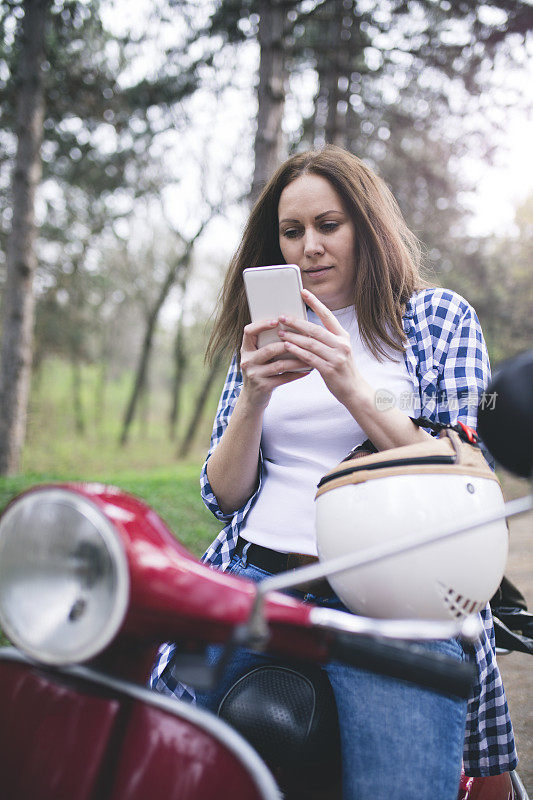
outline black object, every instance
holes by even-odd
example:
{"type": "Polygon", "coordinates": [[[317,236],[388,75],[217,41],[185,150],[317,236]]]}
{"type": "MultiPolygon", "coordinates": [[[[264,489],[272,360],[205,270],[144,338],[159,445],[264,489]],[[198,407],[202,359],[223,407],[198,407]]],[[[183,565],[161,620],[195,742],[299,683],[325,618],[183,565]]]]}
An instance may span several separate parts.
{"type": "Polygon", "coordinates": [[[492,381],[482,396],[478,409],[478,432],[492,454],[508,470],[522,477],[530,477],[533,466],[533,350],[529,350],[503,364],[497,371],[492,381]]]}
{"type": "Polygon", "coordinates": [[[387,461],[383,461],[373,464],[353,465],[346,468],[337,470],[333,473],[328,474],[321,478],[318,484],[318,488],[340,477],[363,471],[367,471],[378,470],[390,467],[398,467],[415,465],[436,464],[454,464],[456,461],[456,455],[435,455],[426,456],[419,456],[408,458],[398,459],[394,459],[387,461]]]}
{"type": "Polygon", "coordinates": [[[275,574],[286,571],[296,566],[290,559],[291,553],[285,553],[273,550],[269,548],[249,542],[241,537],[239,537],[235,550],[235,555],[242,556],[245,546],[249,545],[246,551],[246,558],[249,563],[271,573],[275,574]]]}
{"type": "Polygon", "coordinates": [[[494,624],[496,643],[497,647],[505,649],[533,654],[533,614],[528,613],[526,601],[519,589],[508,579],[504,577],[497,591],[490,601],[494,624]]]}
{"type": "Polygon", "coordinates": [[[311,666],[274,665],[260,666],[245,674],[229,689],[219,706],[218,715],[243,735],[259,753],[274,773],[283,789],[291,787],[312,788],[335,784],[340,779],[341,757],[339,728],[335,699],[327,674],[319,668],[311,666]]]}
{"type": "Polygon", "coordinates": [[[342,460],[343,462],[373,454],[378,452],[377,448],[373,444],[370,439],[366,439],[362,444],[358,445],[351,450],[342,460]]]}
{"type": "Polygon", "coordinates": [[[490,601],[491,608],[493,613],[498,613],[499,608],[510,607],[519,611],[527,611],[528,607],[524,596],[518,588],[508,578],[504,576],[500,585],[490,601]]]}
{"type": "Polygon", "coordinates": [[[526,612],[521,611],[517,613],[515,609],[509,609],[501,608],[501,617],[494,614],[493,619],[496,643],[496,646],[505,650],[516,651],[533,655],[533,615],[526,612]]]}
{"type": "Polygon", "coordinates": [[[417,418],[411,418],[412,422],[418,426],[430,429],[434,433],[440,433],[444,430],[452,430],[456,432],[463,441],[475,446],[479,446],[479,439],[475,430],[461,422],[453,424],[432,421],[425,417],[419,417],[417,418]]]}
{"type": "MultiPolygon", "coordinates": [[[[294,553],[282,553],[263,546],[248,542],[239,536],[234,554],[241,557],[245,546],[249,545],[246,554],[247,562],[267,572],[276,574],[317,562],[317,557],[294,553]]],[[[317,597],[325,599],[334,597],[335,593],[326,579],[318,579],[301,585],[295,589],[304,592],[311,592],[317,597]]]]}

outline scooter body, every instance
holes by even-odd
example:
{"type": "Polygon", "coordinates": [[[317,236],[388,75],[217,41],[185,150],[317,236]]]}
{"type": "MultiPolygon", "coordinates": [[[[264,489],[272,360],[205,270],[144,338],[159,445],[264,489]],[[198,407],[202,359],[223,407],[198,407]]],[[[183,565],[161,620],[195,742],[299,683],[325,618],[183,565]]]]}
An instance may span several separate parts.
{"type": "MultiPolygon", "coordinates": [[[[140,501],[113,488],[96,485],[65,485],[58,487],[38,487],[22,497],[30,502],[25,514],[38,514],[41,507],[75,502],[96,512],[94,519],[111,524],[127,571],[127,601],[106,645],[79,665],[72,656],[55,658],[51,648],[38,646],[39,658],[29,646],[29,655],[11,647],[0,650],[0,780],[3,796],[19,800],[173,800],[198,800],[226,796],[241,800],[271,800],[282,796],[267,766],[244,738],[220,719],[195,706],[161,696],[145,687],[158,642],[177,639],[191,658],[186,670],[202,669],[201,649],[212,642],[229,645],[237,632],[242,633],[253,613],[257,587],[244,579],[218,573],[197,562],[176,540],[160,518],[140,501]]],[[[268,630],[267,650],[282,658],[322,663],[330,656],[331,632],[315,623],[311,606],[286,595],[274,593],[264,601],[263,620],[268,630]]],[[[508,776],[486,779],[463,777],[459,797],[463,800],[508,800],[519,798],[508,776]]],[[[80,582],[84,605],[78,597],[69,618],[74,638],[83,622],[82,608],[91,615],[91,581],[80,582]]]]}
{"type": "Polygon", "coordinates": [[[30,662],[15,649],[0,650],[0,700],[2,707],[0,726],[0,778],[3,796],[19,800],[133,800],[158,799],[195,800],[221,796],[220,787],[225,787],[224,796],[253,800],[280,798],[278,789],[265,764],[247,742],[221,720],[193,706],[168,699],[137,685],[88,669],[45,670],[30,662]]]}

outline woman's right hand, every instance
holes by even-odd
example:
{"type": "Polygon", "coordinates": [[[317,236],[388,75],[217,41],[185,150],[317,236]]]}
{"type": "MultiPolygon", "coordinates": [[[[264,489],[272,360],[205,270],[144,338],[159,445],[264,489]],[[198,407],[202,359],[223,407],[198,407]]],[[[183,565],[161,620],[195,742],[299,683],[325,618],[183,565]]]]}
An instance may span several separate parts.
{"type": "Polygon", "coordinates": [[[274,329],[279,321],[273,320],[269,322],[253,323],[245,326],[240,354],[243,383],[239,396],[232,411],[227,427],[207,463],[207,475],[213,492],[223,513],[230,515],[243,506],[257,488],[259,477],[258,468],[263,416],[273,391],[278,386],[299,379],[309,373],[309,366],[287,354],[284,343],[280,341],[258,348],[258,336],[261,332],[274,329]],[[295,369],[304,369],[306,372],[294,372],[295,369]],[[270,361],[282,356],[283,360],[270,361]]]}
{"type": "Polygon", "coordinates": [[[244,399],[251,407],[264,409],[268,405],[272,392],[276,387],[293,381],[303,377],[310,371],[309,366],[297,358],[288,357],[284,342],[280,341],[258,347],[258,337],[261,332],[274,329],[278,324],[278,320],[271,320],[266,322],[251,323],[245,326],[240,353],[240,364],[243,381],[243,387],[241,391],[241,403],[244,399]],[[306,370],[301,372],[294,370],[306,370]]]}

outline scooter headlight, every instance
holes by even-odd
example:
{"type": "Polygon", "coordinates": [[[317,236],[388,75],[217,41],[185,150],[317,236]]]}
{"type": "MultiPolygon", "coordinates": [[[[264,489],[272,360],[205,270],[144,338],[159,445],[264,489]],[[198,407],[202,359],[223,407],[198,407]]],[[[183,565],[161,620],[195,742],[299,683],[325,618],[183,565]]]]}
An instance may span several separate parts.
{"type": "Polygon", "coordinates": [[[68,489],[50,487],[35,490],[21,497],[10,505],[0,520],[0,625],[14,644],[33,658],[48,664],[63,664],[83,661],[92,658],[104,649],[115,636],[125,616],[129,597],[129,575],[126,557],[121,541],[110,520],[86,498],[68,489]]]}

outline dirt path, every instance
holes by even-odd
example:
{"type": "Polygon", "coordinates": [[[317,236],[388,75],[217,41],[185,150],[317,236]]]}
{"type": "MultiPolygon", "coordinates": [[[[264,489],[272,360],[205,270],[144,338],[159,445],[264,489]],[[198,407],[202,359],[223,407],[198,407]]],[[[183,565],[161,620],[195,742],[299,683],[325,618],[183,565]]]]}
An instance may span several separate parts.
{"type": "MultiPolygon", "coordinates": [[[[503,678],[515,733],[520,762],[518,768],[518,772],[529,794],[533,799],[533,656],[519,653],[500,656],[498,661],[503,678]]],[[[533,512],[510,521],[510,550],[506,574],[519,588],[526,598],[529,610],[533,611],[533,512]]],[[[529,490],[528,482],[519,480],[503,474],[502,482],[507,500],[526,494],[529,490]]]]}

